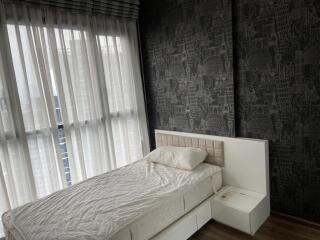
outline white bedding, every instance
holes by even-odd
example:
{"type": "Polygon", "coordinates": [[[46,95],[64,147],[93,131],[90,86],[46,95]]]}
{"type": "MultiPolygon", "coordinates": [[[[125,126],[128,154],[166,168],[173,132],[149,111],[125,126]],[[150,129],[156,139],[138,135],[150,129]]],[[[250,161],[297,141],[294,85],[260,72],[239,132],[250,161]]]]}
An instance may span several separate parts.
{"type": "MultiPolygon", "coordinates": [[[[142,160],[137,162],[113,171],[87,180],[72,187],[52,194],[47,197],[15,209],[4,215],[6,231],[7,229],[15,240],[62,239],[66,240],[75,239],[113,239],[113,236],[118,234],[126,230],[126,226],[130,225],[134,228],[134,223],[147,213],[154,211],[162,206],[171,206],[173,200],[177,200],[195,186],[221,170],[220,168],[212,165],[203,163],[192,171],[186,171],[151,163],[142,160]]],[[[192,197],[190,197],[188,208],[192,207],[192,197]]]]}

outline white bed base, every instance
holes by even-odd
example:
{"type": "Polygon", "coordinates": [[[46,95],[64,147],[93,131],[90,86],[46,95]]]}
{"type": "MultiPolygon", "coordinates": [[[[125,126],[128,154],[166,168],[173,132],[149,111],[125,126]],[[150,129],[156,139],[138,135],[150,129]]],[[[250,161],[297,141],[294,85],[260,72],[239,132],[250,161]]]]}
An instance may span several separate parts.
{"type": "Polygon", "coordinates": [[[206,200],[199,205],[181,218],[172,224],[164,230],[151,239],[154,240],[185,240],[192,236],[196,232],[203,226],[212,218],[211,209],[211,204],[213,196],[212,196],[206,200]]]}
{"type": "MultiPolygon", "coordinates": [[[[156,133],[165,134],[176,136],[181,136],[204,139],[209,139],[223,141],[224,143],[224,156],[223,177],[223,186],[232,186],[258,193],[263,196],[262,200],[258,206],[252,217],[254,229],[251,233],[252,234],[260,227],[270,214],[269,172],[269,158],[268,141],[259,139],[235,138],[208,135],[159,130],[155,130],[156,133]]],[[[212,217],[212,206],[215,195],[213,195],[188,213],[155,236],[151,240],[183,240],[187,239],[209,221],[212,217]]]]}

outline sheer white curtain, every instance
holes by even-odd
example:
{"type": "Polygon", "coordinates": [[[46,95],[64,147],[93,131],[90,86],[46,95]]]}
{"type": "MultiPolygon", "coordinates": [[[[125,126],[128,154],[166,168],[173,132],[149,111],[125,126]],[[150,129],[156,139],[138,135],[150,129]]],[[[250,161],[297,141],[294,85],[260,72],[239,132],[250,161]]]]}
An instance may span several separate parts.
{"type": "Polygon", "coordinates": [[[149,145],[139,61],[136,25],[135,21],[128,21],[85,16],[49,9],[34,9],[1,4],[0,69],[0,191],[0,212],[20,205],[82,180],[127,164],[139,159],[149,151],[149,145]]]}

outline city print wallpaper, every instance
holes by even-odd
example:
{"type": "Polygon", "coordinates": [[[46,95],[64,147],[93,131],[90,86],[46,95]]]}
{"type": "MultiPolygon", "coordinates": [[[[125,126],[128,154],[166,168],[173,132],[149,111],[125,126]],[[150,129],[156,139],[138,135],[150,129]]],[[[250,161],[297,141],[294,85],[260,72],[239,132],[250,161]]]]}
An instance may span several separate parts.
{"type": "Polygon", "coordinates": [[[237,136],[246,137],[261,138],[270,140],[270,170],[271,202],[272,210],[320,222],[320,0],[281,0],[273,1],[261,0],[257,1],[247,0],[237,0],[234,8],[236,47],[236,57],[237,71],[235,75],[236,85],[236,128],[237,136]]]}
{"type": "Polygon", "coordinates": [[[192,0],[186,1],[164,0],[162,1],[144,1],[141,12],[146,14],[141,21],[148,23],[141,26],[142,38],[146,85],[148,97],[148,110],[151,128],[168,129],[172,130],[203,133],[230,136],[234,136],[234,96],[232,62],[232,31],[231,0],[218,1],[214,0],[192,0]]]}
{"type": "Polygon", "coordinates": [[[162,0],[144,0],[142,4],[140,28],[148,113],[151,141],[154,128],[230,136],[260,138],[269,140],[271,201],[272,210],[318,222],[320,221],[320,0],[162,0]]]}

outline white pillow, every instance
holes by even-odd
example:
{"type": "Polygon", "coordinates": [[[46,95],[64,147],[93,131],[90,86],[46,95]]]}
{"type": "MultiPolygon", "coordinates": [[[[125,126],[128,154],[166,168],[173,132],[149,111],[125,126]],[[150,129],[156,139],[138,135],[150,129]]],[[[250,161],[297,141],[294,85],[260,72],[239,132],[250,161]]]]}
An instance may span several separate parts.
{"type": "Polygon", "coordinates": [[[207,152],[199,148],[185,147],[165,146],[161,146],[156,149],[148,154],[145,158],[147,161],[162,164],[168,166],[185,170],[192,170],[206,159],[207,155],[207,152]]]}

